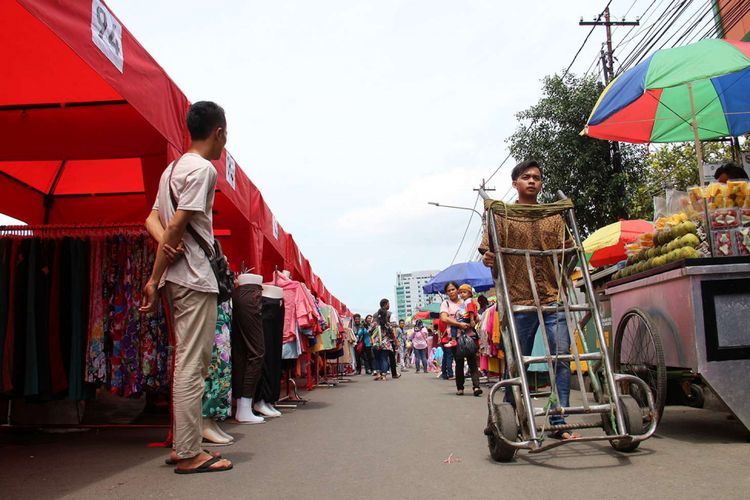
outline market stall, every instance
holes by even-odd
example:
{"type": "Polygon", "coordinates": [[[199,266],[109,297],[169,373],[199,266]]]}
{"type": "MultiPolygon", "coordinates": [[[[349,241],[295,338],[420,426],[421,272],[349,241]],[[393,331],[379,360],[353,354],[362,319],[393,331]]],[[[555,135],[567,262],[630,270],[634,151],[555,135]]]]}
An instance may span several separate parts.
{"type": "MultiPolygon", "coordinates": [[[[156,196],[159,179],[165,167],[185,151],[190,139],[184,120],[190,103],[176,85],[102,1],[52,3],[40,0],[0,0],[0,57],[3,62],[3,77],[0,81],[0,193],[0,212],[25,222],[28,226],[0,228],[0,384],[4,399],[23,398],[36,401],[64,400],[76,402],[92,397],[94,387],[130,398],[148,390],[169,392],[172,341],[163,311],[150,318],[138,314],[141,288],[153,263],[153,243],[142,227],[156,196]]],[[[267,278],[290,263],[299,278],[311,283],[314,274],[292,238],[279,225],[257,189],[226,150],[214,164],[218,173],[214,210],[214,229],[234,270],[255,268],[267,278]]],[[[70,420],[80,421],[80,412],[74,411],[70,420]]],[[[11,421],[9,406],[2,411],[11,421]]],[[[318,290],[326,290],[316,276],[318,290]]]]}
{"type": "MultiPolygon", "coordinates": [[[[611,83],[602,94],[583,132],[593,137],[634,142],[695,142],[699,184],[686,193],[667,193],[655,223],[655,231],[645,233],[638,241],[627,245],[627,265],[616,273],[606,289],[616,329],[613,352],[615,371],[634,374],[649,384],[660,417],[669,394],[678,393],[683,402],[698,406],[702,403],[701,383],[705,383],[750,430],[750,397],[739,382],[750,372],[750,337],[746,326],[750,315],[750,198],[745,180],[735,180],[703,186],[712,179],[704,173],[700,141],[750,133],[750,43],[721,40],[705,40],[688,46],[658,51],[611,83]]],[[[645,395],[632,385],[628,390],[642,405],[645,395]]]]}

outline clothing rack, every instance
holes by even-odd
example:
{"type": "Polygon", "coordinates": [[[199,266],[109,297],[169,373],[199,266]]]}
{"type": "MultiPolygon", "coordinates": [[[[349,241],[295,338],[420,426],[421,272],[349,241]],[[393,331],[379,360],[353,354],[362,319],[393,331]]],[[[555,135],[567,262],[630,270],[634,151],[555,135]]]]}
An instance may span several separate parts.
{"type": "MultiPolygon", "coordinates": [[[[293,375],[294,368],[288,365],[284,372],[284,381],[286,388],[286,396],[279,399],[275,405],[278,408],[297,408],[298,405],[305,405],[308,401],[307,399],[301,398],[297,390],[297,385],[293,375]]],[[[296,363],[300,363],[298,359],[296,363]]]]}
{"type": "Polygon", "coordinates": [[[339,384],[337,380],[329,380],[328,373],[328,361],[324,354],[322,356],[321,353],[325,353],[325,351],[319,351],[315,353],[315,375],[316,387],[328,387],[330,388],[335,387],[339,384]],[[322,364],[323,374],[321,381],[320,373],[321,363],[322,364]]]}
{"type": "Polygon", "coordinates": [[[45,237],[86,236],[103,236],[121,234],[137,234],[146,233],[143,223],[125,223],[123,224],[106,224],[92,225],[86,224],[82,225],[78,224],[62,225],[8,225],[0,226],[0,237],[18,237],[22,238],[45,237]]]}
{"type": "MultiPolygon", "coordinates": [[[[22,240],[35,238],[46,239],[60,239],[65,237],[78,238],[104,238],[108,236],[126,235],[131,236],[149,236],[142,222],[138,223],[75,224],[41,224],[21,225],[0,225],[0,238],[22,240]]],[[[39,428],[62,429],[99,429],[118,428],[122,429],[159,428],[171,428],[171,424],[163,423],[131,424],[101,423],[89,424],[85,423],[59,424],[21,424],[13,422],[13,399],[8,399],[6,405],[5,423],[0,423],[0,428],[39,428]]],[[[174,345],[173,333],[169,324],[169,315],[166,315],[171,346],[174,345]]],[[[78,420],[82,420],[80,415],[78,420]]]]}

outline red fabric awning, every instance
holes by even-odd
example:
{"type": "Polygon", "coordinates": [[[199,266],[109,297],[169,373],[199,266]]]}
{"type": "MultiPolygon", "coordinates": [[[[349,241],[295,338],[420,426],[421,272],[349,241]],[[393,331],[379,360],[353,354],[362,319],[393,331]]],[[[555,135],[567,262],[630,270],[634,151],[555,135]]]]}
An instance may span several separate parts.
{"type": "MultiPolygon", "coordinates": [[[[181,154],[189,143],[185,117],[189,104],[187,98],[124,26],[119,45],[124,55],[122,73],[92,41],[92,1],[52,2],[41,0],[0,0],[0,60],[4,61],[0,87],[0,134],[4,138],[0,154],[0,212],[32,224],[119,223],[144,221],[152,205],[161,173],[169,162],[181,154]]],[[[230,229],[233,236],[224,246],[231,260],[240,260],[248,253],[247,240],[237,238],[248,234],[248,203],[254,186],[238,167],[234,173],[234,188],[226,178],[225,155],[216,165],[219,175],[217,186],[215,227],[230,229]]]]}
{"type": "MultiPolygon", "coordinates": [[[[154,201],[160,176],[166,166],[185,151],[190,141],[184,118],[190,103],[175,83],[123,25],[117,48],[123,56],[121,70],[94,41],[92,1],[0,0],[0,60],[4,61],[0,81],[0,192],[0,212],[31,224],[64,224],[131,223],[144,221],[154,201]]],[[[214,163],[219,174],[214,209],[214,227],[222,231],[221,242],[234,270],[242,264],[267,278],[276,270],[294,264],[292,271],[312,287],[312,269],[293,240],[275,218],[260,193],[234,161],[235,169],[228,168],[227,151],[214,163]]],[[[112,27],[119,19],[110,11],[112,27]]],[[[317,293],[325,289],[319,279],[317,293]]]]}
{"type": "Polygon", "coordinates": [[[288,232],[286,235],[286,251],[285,268],[291,272],[293,279],[300,281],[304,281],[304,276],[302,256],[298,246],[294,240],[293,236],[288,232]]]}

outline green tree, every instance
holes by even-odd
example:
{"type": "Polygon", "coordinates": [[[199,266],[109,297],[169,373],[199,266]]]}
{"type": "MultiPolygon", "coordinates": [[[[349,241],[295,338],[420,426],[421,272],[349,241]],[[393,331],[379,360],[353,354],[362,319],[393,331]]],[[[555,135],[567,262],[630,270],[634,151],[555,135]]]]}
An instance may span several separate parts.
{"type": "Polygon", "coordinates": [[[508,140],[513,157],[520,160],[535,159],[542,165],[545,188],[541,201],[549,201],[555,198],[555,193],[560,189],[574,200],[577,218],[584,234],[610,223],[629,216],[629,202],[641,187],[644,170],[645,147],[636,145],[620,144],[622,168],[618,173],[613,167],[609,142],[580,135],[583,128],[602,90],[602,86],[594,77],[582,78],[569,74],[563,79],[559,74],[543,78],[542,96],[538,103],[516,114],[519,124],[515,132],[508,140]]]}
{"type": "MultiPolygon", "coordinates": [[[[685,192],[690,187],[698,184],[699,178],[695,148],[693,142],[653,145],[646,159],[642,183],[636,188],[630,201],[632,217],[649,220],[653,219],[653,197],[662,196],[667,189],[674,189],[685,192]]],[[[720,163],[732,160],[732,150],[730,144],[722,142],[704,142],[702,146],[705,163],[720,163]]]]}

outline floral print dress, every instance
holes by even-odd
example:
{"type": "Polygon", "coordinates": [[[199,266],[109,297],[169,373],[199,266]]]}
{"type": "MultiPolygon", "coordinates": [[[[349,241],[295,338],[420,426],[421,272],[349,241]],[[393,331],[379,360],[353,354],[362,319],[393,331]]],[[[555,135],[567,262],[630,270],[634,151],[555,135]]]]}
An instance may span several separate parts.
{"type": "Polygon", "coordinates": [[[230,337],[232,318],[232,310],[231,301],[227,301],[218,305],[218,311],[214,342],[212,350],[212,357],[208,372],[209,376],[206,380],[202,406],[203,417],[209,417],[221,420],[231,416],[231,382],[232,378],[230,337]]]}

